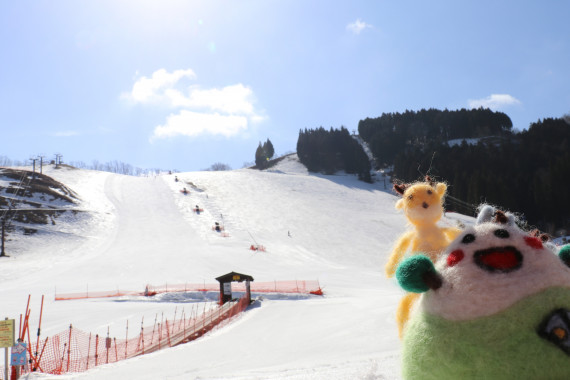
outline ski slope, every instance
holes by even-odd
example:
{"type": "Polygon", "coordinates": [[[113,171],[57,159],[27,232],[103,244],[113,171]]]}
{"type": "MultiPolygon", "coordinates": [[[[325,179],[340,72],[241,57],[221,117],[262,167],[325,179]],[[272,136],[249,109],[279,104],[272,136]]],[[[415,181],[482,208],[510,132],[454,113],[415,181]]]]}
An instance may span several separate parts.
{"type": "MultiPolygon", "coordinates": [[[[222,172],[196,172],[148,177],[133,177],[86,170],[47,168],[44,172],[74,190],[82,200],[80,207],[90,211],[90,217],[80,217],[75,223],[65,220],[32,236],[12,236],[5,246],[10,257],[0,261],[0,291],[2,316],[17,319],[25,310],[27,298],[31,293],[31,332],[37,329],[41,296],[45,295],[41,334],[45,337],[66,330],[70,323],[83,331],[125,338],[127,320],[135,336],[144,317],[145,324],[162,315],[169,317],[202,301],[193,296],[167,294],[157,297],[129,297],[54,302],[55,293],[64,293],[121,289],[142,291],[146,284],[183,283],[214,283],[216,277],[232,271],[248,274],[261,282],[285,280],[319,280],[325,296],[264,295],[232,323],[193,342],[114,364],[104,365],[83,373],[60,375],[63,379],[399,379],[400,348],[394,316],[397,304],[403,293],[394,281],[385,278],[383,268],[395,239],[406,227],[405,218],[393,208],[397,198],[384,188],[382,183],[366,184],[346,175],[329,176],[309,174],[293,155],[270,170],[262,171],[245,169],[222,172]],[[230,237],[222,237],[211,229],[215,222],[222,224],[230,237]],[[265,245],[267,252],[253,252],[248,249],[251,244],[265,245]],[[205,210],[198,215],[191,210],[197,205],[205,210]],[[185,187],[191,192],[186,196],[179,191],[185,187]]],[[[53,378],[45,374],[28,374],[27,379],[53,378]]]]}

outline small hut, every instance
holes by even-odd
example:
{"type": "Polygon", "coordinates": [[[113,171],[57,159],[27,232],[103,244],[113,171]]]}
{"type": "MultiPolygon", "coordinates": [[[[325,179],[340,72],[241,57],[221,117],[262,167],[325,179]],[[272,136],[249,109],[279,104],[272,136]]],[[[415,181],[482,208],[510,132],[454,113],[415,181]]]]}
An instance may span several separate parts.
{"type": "Polygon", "coordinates": [[[235,272],[231,272],[215,279],[220,283],[220,291],[219,304],[222,305],[227,302],[233,299],[232,294],[231,286],[231,282],[246,282],[246,296],[249,302],[251,302],[250,282],[253,282],[254,280],[252,276],[235,272]]]}

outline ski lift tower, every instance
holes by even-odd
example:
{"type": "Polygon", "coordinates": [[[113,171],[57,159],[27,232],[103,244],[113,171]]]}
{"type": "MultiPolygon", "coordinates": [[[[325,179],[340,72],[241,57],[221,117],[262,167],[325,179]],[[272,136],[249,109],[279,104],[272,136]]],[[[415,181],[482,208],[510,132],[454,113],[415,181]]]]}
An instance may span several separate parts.
{"type": "Polygon", "coordinates": [[[220,282],[220,293],[219,302],[220,306],[227,302],[232,300],[231,282],[246,282],[246,296],[249,302],[251,302],[251,298],[250,283],[254,281],[253,277],[248,275],[234,272],[229,273],[215,279],[220,282]]]}

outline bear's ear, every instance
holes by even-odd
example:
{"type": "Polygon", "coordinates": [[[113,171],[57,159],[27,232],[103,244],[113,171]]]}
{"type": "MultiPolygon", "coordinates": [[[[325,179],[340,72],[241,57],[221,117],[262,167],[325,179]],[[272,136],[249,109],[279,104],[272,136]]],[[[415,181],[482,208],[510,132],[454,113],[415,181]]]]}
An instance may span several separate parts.
{"type": "Polygon", "coordinates": [[[404,201],[405,200],[401,199],[396,202],[395,208],[399,210],[400,208],[401,210],[404,206],[404,201]]]}
{"type": "Polygon", "coordinates": [[[400,184],[394,184],[393,187],[394,191],[400,195],[403,196],[404,193],[408,186],[407,184],[402,183],[400,184]]]}
{"type": "Polygon", "coordinates": [[[511,226],[515,226],[515,217],[512,213],[506,212],[504,212],[500,210],[496,210],[494,215],[494,219],[493,222],[496,223],[505,224],[511,226]]]}
{"type": "Polygon", "coordinates": [[[478,214],[476,222],[477,225],[484,223],[491,222],[492,219],[496,211],[494,207],[486,204],[483,204],[479,206],[478,210],[478,214]]]}
{"type": "Polygon", "coordinates": [[[447,187],[448,186],[444,183],[437,183],[435,187],[436,193],[437,193],[439,197],[443,197],[444,193],[445,194],[447,187]]]}
{"type": "Polygon", "coordinates": [[[558,254],[561,260],[569,267],[570,267],[570,245],[565,245],[560,249],[559,254],[558,254]]]}

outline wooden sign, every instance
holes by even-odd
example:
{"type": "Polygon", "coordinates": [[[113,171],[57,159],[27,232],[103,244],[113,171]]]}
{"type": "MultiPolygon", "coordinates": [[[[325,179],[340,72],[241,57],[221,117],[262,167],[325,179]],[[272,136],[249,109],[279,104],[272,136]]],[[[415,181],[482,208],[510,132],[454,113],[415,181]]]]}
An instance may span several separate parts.
{"type": "Polygon", "coordinates": [[[15,342],[15,320],[13,319],[0,320],[0,347],[5,348],[14,346],[15,342]]]}

